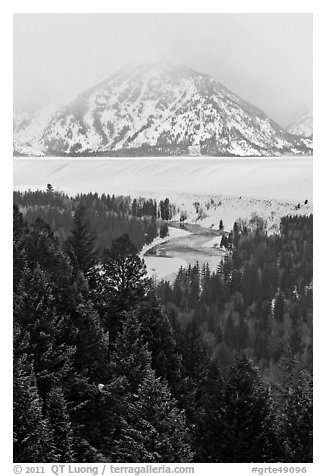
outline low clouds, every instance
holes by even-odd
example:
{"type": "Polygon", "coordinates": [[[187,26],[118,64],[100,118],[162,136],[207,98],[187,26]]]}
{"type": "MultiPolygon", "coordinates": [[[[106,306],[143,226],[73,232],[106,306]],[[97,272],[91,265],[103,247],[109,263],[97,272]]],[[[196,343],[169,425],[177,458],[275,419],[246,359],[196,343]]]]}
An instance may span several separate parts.
{"type": "Polygon", "coordinates": [[[182,62],[195,69],[212,75],[226,86],[248,101],[261,108],[284,127],[297,115],[312,107],[312,14],[287,14],[16,14],[14,18],[14,106],[16,110],[37,108],[50,101],[60,105],[125,64],[156,55],[162,55],[172,60],[182,62]]]}

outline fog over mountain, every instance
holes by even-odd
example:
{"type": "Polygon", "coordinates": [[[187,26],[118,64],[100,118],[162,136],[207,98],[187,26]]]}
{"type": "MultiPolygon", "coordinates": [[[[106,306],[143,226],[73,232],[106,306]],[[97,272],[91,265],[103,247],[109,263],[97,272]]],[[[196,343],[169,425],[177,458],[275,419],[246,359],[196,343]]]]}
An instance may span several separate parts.
{"type": "Polygon", "coordinates": [[[51,116],[42,115],[18,115],[14,125],[14,149],[16,153],[31,155],[116,155],[121,156],[178,155],[243,156],[270,156],[306,154],[312,154],[312,141],[287,132],[260,110],[235,94],[211,76],[194,70],[188,66],[164,60],[138,63],[123,68],[86,91],[51,116]]]}
{"type": "Polygon", "coordinates": [[[290,133],[304,137],[312,137],[313,135],[313,116],[312,111],[307,111],[307,112],[299,117],[292,123],[291,123],[287,129],[290,133]]]}
{"type": "Polygon", "coordinates": [[[54,110],[70,102],[80,93],[107,77],[125,64],[157,55],[185,64],[194,69],[211,75],[240,97],[261,109],[273,120],[285,127],[306,111],[312,109],[312,14],[213,14],[15,14],[14,20],[14,111],[31,113],[44,108],[54,110]]]}

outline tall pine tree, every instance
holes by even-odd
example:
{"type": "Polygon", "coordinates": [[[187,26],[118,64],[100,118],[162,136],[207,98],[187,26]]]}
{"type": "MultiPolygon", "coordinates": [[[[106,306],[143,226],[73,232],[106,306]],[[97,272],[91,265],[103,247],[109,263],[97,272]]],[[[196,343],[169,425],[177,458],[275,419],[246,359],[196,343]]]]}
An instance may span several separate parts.
{"type": "Polygon", "coordinates": [[[113,343],[117,335],[122,329],[122,324],[125,311],[128,311],[143,299],[148,289],[148,282],[145,277],[146,273],[146,268],[144,262],[138,255],[136,249],[129,239],[128,235],[122,235],[121,237],[113,241],[111,250],[105,250],[103,257],[103,265],[105,285],[107,292],[107,308],[106,325],[109,330],[110,339],[113,343]]]}
{"type": "Polygon", "coordinates": [[[166,383],[155,377],[155,373],[148,364],[146,374],[135,398],[129,405],[122,423],[122,433],[120,438],[114,446],[113,456],[116,462],[132,462],[179,463],[192,461],[192,456],[189,433],[186,427],[184,413],[177,408],[177,402],[173,399],[166,383]]]}
{"type": "Polygon", "coordinates": [[[47,395],[46,404],[46,414],[49,424],[49,426],[52,431],[54,446],[55,446],[56,460],[61,463],[76,462],[75,456],[74,447],[75,442],[72,427],[70,420],[66,401],[62,389],[59,387],[53,387],[47,395]]]}
{"type": "Polygon", "coordinates": [[[278,387],[278,395],[276,412],[278,419],[279,436],[280,442],[284,451],[283,461],[297,463],[308,463],[313,461],[313,384],[311,374],[306,370],[302,369],[298,361],[294,360],[291,355],[282,361],[281,368],[283,373],[281,383],[278,387]]]}
{"type": "Polygon", "coordinates": [[[197,431],[198,451],[197,457],[199,461],[221,462],[225,463],[256,462],[271,462],[280,460],[280,451],[275,433],[272,417],[272,402],[268,391],[264,386],[258,374],[257,370],[246,356],[236,359],[235,363],[231,366],[225,382],[216,363],[211,366],[204,394],[202,413],[199,418],[197,431]]]}
{"type": "Polygon", "coordinates": [[[38,393],[35,376],[32,364],[28,362],[26,355],[14,358],[13,392],[14,396],[13,409],[13,431],[14,439],[13,458],[14,462],[35,463],[57,462],[54,439],[48,420],[43,416],[42,412],[43,402],[38,393]]]}
{"type": "Polygon", "coordinates": [[[82,271],[86,274],[89,269],[96,263],[95,241],[95,237],[90,228],[90,223],[86,207],[83,205],[79,204],[75,212],[70,236],[67,241],[67,248],[75,263],[75,267],[82,271]]]}

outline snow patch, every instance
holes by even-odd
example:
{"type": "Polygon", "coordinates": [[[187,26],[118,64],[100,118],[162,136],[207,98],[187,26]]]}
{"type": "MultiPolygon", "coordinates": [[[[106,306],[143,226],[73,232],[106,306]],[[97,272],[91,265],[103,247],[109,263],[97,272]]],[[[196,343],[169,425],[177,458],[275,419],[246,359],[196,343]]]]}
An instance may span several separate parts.
{"type": "Polygon", "coordinates": [[[139,254],[139,255],[142,259],[148,251],[154,247],[160,244],[165,243],[174,238],[182,237],[191,234],[191,232],[179,228],[171,227],[172,226],[168,227],[169,231],[169,234],[165,237],[164,238],[156,237],[151,243],[147,244],[145,244],[139,254]]]}
{"type": "Polygon", "coordinates": [[[148,276],[155,279],[159,281],[163,279],[168,278],[169,276],[173,277],[179,270],[181,266],[184,268],[188,267],[186,261],[180,258],[175,257],[171,258],[167,257],[152,257],[144,257],[145,262],[147,269],[148,276]]]}

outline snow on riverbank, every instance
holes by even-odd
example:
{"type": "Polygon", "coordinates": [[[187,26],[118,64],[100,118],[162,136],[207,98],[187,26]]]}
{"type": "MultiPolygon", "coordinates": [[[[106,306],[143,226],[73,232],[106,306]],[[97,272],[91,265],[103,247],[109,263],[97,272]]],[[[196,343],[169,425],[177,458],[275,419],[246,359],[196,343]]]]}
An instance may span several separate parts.
{"type": "Polygon", "coordinates": [[[224,230],[229,231],[233,228],[234,222],[241,220],[248,222],[254,216],[262,218],[267,224],[268,233],[279,232],[280,218],[287,215],[308,215],[313,213],[313,207],[310,201],[305,204],[306,198],[304,195],[300,201],[289,200],[263,199],[253,197],[218,195],[205,195],[175,194],[170,197],[171,201],[177,205],[178,213],[172,218],[178,221],[181,216],[186,217],[184,221],[186,223],[199,225],[206,228],[210,228],[218,230],[220,225],[220,219],[223,222],[224,230]]]}
{"type": "Polygon", "coordinates": [[[192,233],[190,232],[179,228],[169,227],[169,234],[165,237],[164,238],[156,237],[151,243],[147,244],[145,244],[139,254],[142,258],[144,257],[147,251],[148,251],[157,245],[164,243],[174,238],[183,237],[188,235],[192,233]]]}
{"type": "Polygon", "coordinates": [[[181,258],[173,257],[174,258],[164,257],[154,257],[148,256],[144,258],[145,262],[148,276],[153,278],[159,281],[163,279],[168,281],[170,276],[172,281],[182,265],[183,269],[188,266],[186,261],[181,258]]]}
{"type": "Polygon", "coordinates": [[[174,238],[184,237],[191,234],[191,232],[182,229],[171,227],[169,227],[169,235],[163,238],[157,237],[149,244],[145,244],[139,254],[140,257],[144,259],[146,265],[148,278],[149,277],[153,278],[159,281],[167,278],[171,275],[175,275],[181,267],[187,267],[187,262],[183,259],[176,257],[166,257],[146,256],[146,252],[156,246],[167,242],[174,238]]]}

